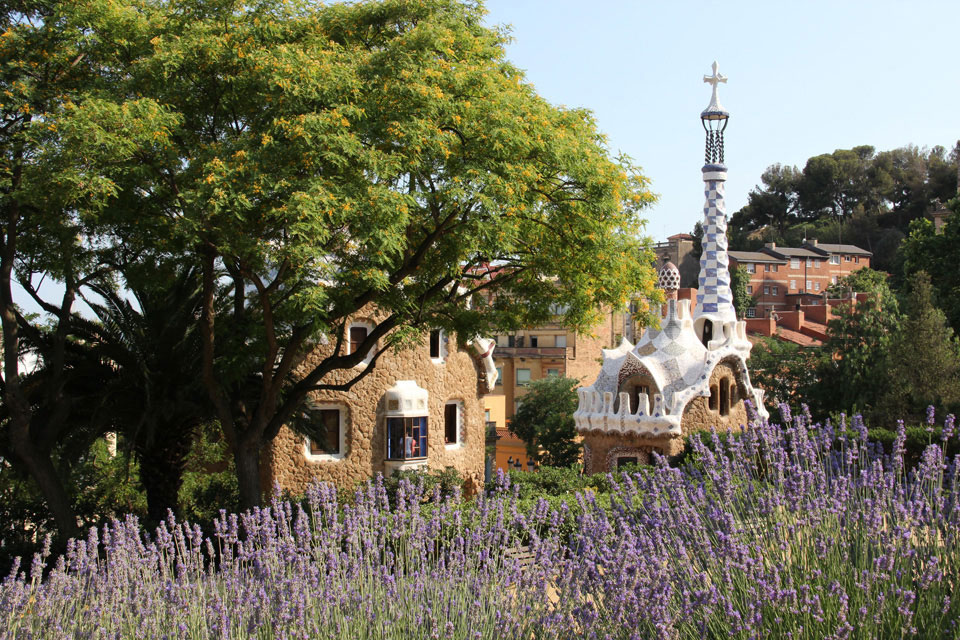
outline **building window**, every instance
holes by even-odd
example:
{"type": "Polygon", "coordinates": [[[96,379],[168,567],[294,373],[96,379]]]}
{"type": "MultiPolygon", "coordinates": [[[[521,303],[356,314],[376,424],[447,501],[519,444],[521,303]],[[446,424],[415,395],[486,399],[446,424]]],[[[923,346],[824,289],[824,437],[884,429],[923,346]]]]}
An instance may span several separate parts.
{"type": "Polygon", "coordinates": [[[726,377],[719,381],[719,413],[724,416],[729,414],[729,381],[726,377]]]}
{"type": "Polygon", "coordinates": [[[835,285],[837,284],[839,279],[838,276],[832,276],[831,279],[831,284],[835,285]]]}
{"type": "Polygon", "coordinates": [[[771,269],[771,265],[769,264],[764,264],[764,270],[765,272],[769,272],[771,269]]]}
{"type": "MultiPolygon", "coordinates": [[[[348,353],[352,354],[361,349],[364,342],[368,337],[372,330],[372,325],[366,323],[359,322],[350,324],[348,331],[348,353]]],[[[361,365],[366,364],[370,362],[376,350],[377,349],[371,347],[361,365]]]]}
{"type": "Polygon", "coordinates": [[[344,419],[346,412],[343,407],[332,405],[318,405],[308,401],[307,407],[301,415],[305,420],[301,423],[307,434],[306,443],[306,457],[310,460],[324,461],[341,459],[346,455],[344,419]]]}
{"type": "Polygon", "coordinates": [[[747,285],[746,290],[747,288],[747,293],[752,295],[753,291],[753,286],[751,285],[747,285]]]}
{"type": "Polygon", "coordinates": [[[555,335],[555,347],[567,347],[567,337],[565,334],[555,335]]]}
{"type": "Polygon", "coordinates": [[[859,257],[854,257],[854,263],[859,263],[859,257]]]}
{"type": "Polygon", "coordinates": [[[806,262],[805,263],[808,268],[813,266],[813,260],[810,258],[806,258],[806,262]]]}
{"type": "Polygon", "coordinates": [[[812,281],[808,280],[806,280],[806,289],[808,292],[811,288],[812,290],[812,281]]]}
{"type": "Polygon", "coordinates": [[[791,269],[799,269],[800,267],[800,262],[799,258],[792,258],[790,263],[791,269]]]}
{"type": "Polygon", "coordinates": [[[821,282],[818,281],[814,282],[814,289],[815,291],[819,291],[820,289],[820,283],[821,282]]]}
{"type": "Polygon", "coordinates": [[[485,422],[491,422],[491,410],[489,409],[485,409],[484,412],[484,416],[485,422]]]}
{"type": "Polygon", "coordinates": [[[836,255],[831,255],[830,258],[830,264],[835,265],[839,265],[840,263],[840,256],[836,255]]]}
{"type": "Polygon", "coordinates": [[[458,445],[461,441],[460,430],[461,432],[461,416],[462,410],[460,402],[454,401],[445,404],[444,409],[444,440],[446,445],[458,445]]]}
{"type": "Polygon", "coordinates": [[[777,286],[773,286],[772,289],[772,295],[777,296],[778,294],[778,288],[777,286]]]}
{"type": "Polygon", "coordinates": [[[546,370],[546,374],[549,378],[549,376],[558,377],[560,374],[560,370],[557,368],[547,368],[546,370]]]}
{"type": "Polygon", "coordinates": [[[710,385],[710,394],[709,398],[708,405],[709,410],[713,411],[717,411],[718,407],[718,397],[719,393],[717,385],[710,385]]]}
{"type": "Polygon", "coordinates": [[[746,310],[746,317],[749,318],[755,318],[756,316],[756,309],[753,307],[751,307],[746,310]]]}
{"type": "Polygon", "coordinates": [[[844,255],[844,261],[846,262],[850,262],[851,260],[851,256],[849,255],[844,255]]]}
{"type": "Polygon", "coordinates": [[[815,260],[814,261],[814,267],[817,269],[819,269],[821,265],[821,260],[817,259],[815,260]]]}
{"type": "Polygon", "coordinates": [[[769,286],[765,286],[763,287],[764,295],[769,295],[770,293],[770,288],[769,286]]]}
{"type": "Polygon", "coordinates": [[[623,468],[628,465],[638,465],[639,461],[638,456],[622,456],[617,458],[617,469],[623,468]]]}
{"type": "Polygon", "coordinates": [[[503,373],[503,367],[502,366],[496,368],[497,374],[496,383],[494,384],[498,385],[502,385],[503,373]]]}
{"type": "Polygon", "coordinates": [[[443,331],[439,329],[430,330],[429,339],[429,350],[430,358],[434,360],[442,360],[443,356],[442,351],[442,347],[443,331]]]}
{"type": "Polygon", "coordinates": [[[753,263],[745,263],[745,267],[747,272],[753,274],[751,273],[755,273],[755,264],[753,263]]]}
{"type": "Polygon", "coordinates": [[[771,271],[774,272],[778,272],[778,266],[780,265],[774,264],[772,265],[771,266],[771,271]]]}
{"type": "Polygon", "coordinates": [[[361,348],[362,344],[368,336],[369,332],[369,328],[362,325],[352,325],[349,329],[349,353],[356,353],[361,348]]]}
{"type": "Polygon", "coordinates": [[[531,336],[530,337],[530,347],[535,348],[539,347],[539,337],[535,335],[531,336]]]}
{"type": "Polygon", "coordinates": [[[427,457],[427,449],[428,417],[424,416],[418,417],[387,417],[387,460],[404,460],[427,457]]]}
{"type": "Polygon", "coordinates": [[[791,290],[795,290],[797,288],[796,285],[796,280],[792,279],[789,282],[789,287],[791,290]]]}
{"type": "Polygon", "coordinates": [[[530,384],[531,378],[531,373],[530,369],[522,368],[518,368],[516,371],[516,384],[519,386],[526,386],[530,384]]]}

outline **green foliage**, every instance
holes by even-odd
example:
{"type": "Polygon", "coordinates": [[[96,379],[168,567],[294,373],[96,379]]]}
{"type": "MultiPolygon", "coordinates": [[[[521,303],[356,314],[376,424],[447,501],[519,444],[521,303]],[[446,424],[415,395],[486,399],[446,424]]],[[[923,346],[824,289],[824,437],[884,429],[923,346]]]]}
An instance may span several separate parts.
{"type": "Polygon", "coordinates": [[[960,270],[957,265],[956,252],[960,242],[960,198],[956,198],[948,203],[948,207],[953,210],[940,234],[935,233],[933,223],[922,218],[911,222],[909,235],[901,245],[898,255],[900,274],[904,281],[912,275],[920,271],[926,272],[929,276],[938,301],[942,306],[950,326],[956,331],[960,325],[960,270]]]}
{"type": "Polygon", "coordinates": [[[208,527],[219,515],[221,509],[236,513],[239,509],[239,496],[236,473],[230,450],[216,423],[209,423],[202,426],[194,439],[187,459],[182,482],[179,491],[179,505],[178,517],[208,527]]]}
{"type": "Polygon", "coordinates": [[[820,348],[804,348],[795,343],[773,337],[764,337],[755,343],[751,351],[748,363],[752,384],[765,390],[768,401],[777,404],[784,402],[795,406],[802,401],[811,402],[811,393],[817,379],[817,370],[822,357],[820,348]]]}
{"type": "Polygon", "coordinates": [[[960,404],[960,347],[952,329],[947,325],[944,313],[933,304],[933,289],[929,277],[924,271],[918,271],[908,279],[909,290],[906,302],[907,315],[891,346],[890,383],[886,406],[886,415],[918,420],[930,405],[941,411],[953,409],[960,404]]]}
{"type": "MultiPolygon", "coordinates": [[[[464,479],[460,473],[453,467],[446,467],[442,470],[428,469],[396,472],[383,479],[383,484],[391,504],[396,505],[397,494],[401,481],[405,480],[415,485],[422,485],[424,489],[424,495],[432,500],[436,495],[442,499],[459,493],[463,489],[464,479]]],[[[358,484],[358,488],[366,487],[368,481],[363,481],[358,484]]]]}
{"type": "Polygon", "coordinates": [[[558,467],[570,467],[579,461],[581,446],[576,440],[577,436],[573,415],[578,403],[578,397],[575,389],[580,385],[577,379],[555,376],[550,376],[532,382],[510,424],[510,430],[526,442],[528,455],[544,465],[558,467]]]}
{"type": "Polygon", "coordinates": [[[755,305],[755,297],[748,293],[747,286],[750,276],[745,267],[741,265],[731,271],[731,288],[733,296],[733,301],[737,316],[741,318],[745,317],[747,309],[755,305]]]}
{"type": "Polygon", "coordinates": [[[803,169],[775,164],[767,168],[761,176],[761,183],[750,192],[747,205],[732,215],[730,225],[733,249],[752,250],[770,241],[789,246],[798,246],[805,236],[827,242],[848,243],[870,249],[873,253],[873,267],[890,270],[894,264],[897,247],[906,234],[907,225],[923,216],[937,199],[945,201],[956,193],[958,152],[936,146],[928,150],[912,146],[876,153],[874,148],[865,145],[810,157],[803,169]],[[747,238],[751,233],[761,229],[765,230],[761,237],[747,238]]]}

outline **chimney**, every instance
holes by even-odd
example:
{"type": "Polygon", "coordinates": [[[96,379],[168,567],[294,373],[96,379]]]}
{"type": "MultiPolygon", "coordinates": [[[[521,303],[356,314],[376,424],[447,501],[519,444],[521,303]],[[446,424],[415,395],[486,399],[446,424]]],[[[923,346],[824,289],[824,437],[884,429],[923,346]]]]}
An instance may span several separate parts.
{"type": "Polygon", "coordinates": [[[764,244],[765,248],[768,248],[774,250],[776,249],[776,243],[774,242],[769,242],[764,244]]]}
{"type": "Polygon", "coordinates": [[[817,245],[818,247],[818,241],[815,237],[811,240],[811,244],[816,247],[817,245]]]}

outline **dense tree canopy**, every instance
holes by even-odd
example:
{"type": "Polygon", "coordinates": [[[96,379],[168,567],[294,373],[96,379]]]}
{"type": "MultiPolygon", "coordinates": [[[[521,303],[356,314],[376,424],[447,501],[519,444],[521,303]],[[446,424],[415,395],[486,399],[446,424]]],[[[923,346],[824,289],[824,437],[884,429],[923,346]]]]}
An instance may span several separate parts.
{"type": "MultiPolygon", "coordinates": [[[[315,389],[348,389],[374,367],[381,352],[415,343],[427,329],[443,327],[461,338],[543,322],[560,310],[568,327],[586,328],[602,306],[623,306],[632,295],[650,296],[655,279],[652,255],[642,240],[640,210],[653,199],[645,179],[627,158],[612,159],[589,112],[550,106],[504,57],[505,33],[483,26],[480,5],[452,0],[383,0],[326,6],[296,1],[128,0],[117,2],[38,4],[29,18],[7,13],[3,46],[6,126],[2,133],[4,229],[2,307],[6,359],[4,401],[12,414],[17,404],[16,332],[27,324],[13,305],[11,283],[43,276],[66,284],[63,305],[43,307],[62,320],[61,345],[69,340],[72,303],[87,280],[111,275],[119,251],[125,263],[167,255],[195,265],[203,276],[200,328],[204,384],[234,455],[244,507],[260,502],[259,454],[315,389]],[[343,344],[348,318],[375,308],[376,325],[353,354],[343,344]],[[321,358],[305,358],[322,343],[329,345],[321,358]],[[370,351],[372,362],[356,367],[370,351]]],[[[30,432],[10,421],[9,434],[30,432]]]]}
{"type": "Polygon", "coordinates": [[[523,397],[519,408],[510,423],[510,429],[526,443],[528,454],[534,459],[547,466],[568,467],[579,461],[581,448],[577,435],[573,414],[577,407],[578,399],[576,389],[580,383],[577,379],[554,376],[549,376],[532,382],[529,390],[523,397]]]}

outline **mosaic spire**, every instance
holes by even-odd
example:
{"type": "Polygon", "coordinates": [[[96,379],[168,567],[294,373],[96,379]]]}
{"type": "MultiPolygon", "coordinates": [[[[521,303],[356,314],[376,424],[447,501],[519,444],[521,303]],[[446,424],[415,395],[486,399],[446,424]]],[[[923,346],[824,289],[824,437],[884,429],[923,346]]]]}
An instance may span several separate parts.
{"type": "MultiPolygon", "coordinates": [[[[710,104],[701,114],[701,120],[706,133],[705,164],[702,169],[706,201],[704,206],[703,235],[695,319],[705,318],[721,324],[736,321],[736,317],[731,289],[726,234],[727,223],[724,199],[724,185],[726,178],[726,167],[724,163],[724,134],[730,114],[719,105],[717,90],[718,84],[726,82],[727,78],[719,74],[717,63],[713,62],[713,76],[704,76],[704,82],[712,85],[712,95],[710,104]]],[[[704,329],[704,321],[696,324],[705,343],[716,335],[713,324],[704,329]]]]}

